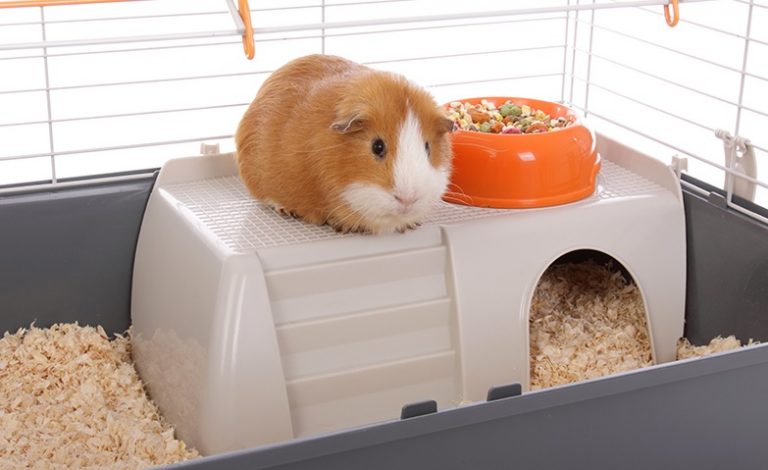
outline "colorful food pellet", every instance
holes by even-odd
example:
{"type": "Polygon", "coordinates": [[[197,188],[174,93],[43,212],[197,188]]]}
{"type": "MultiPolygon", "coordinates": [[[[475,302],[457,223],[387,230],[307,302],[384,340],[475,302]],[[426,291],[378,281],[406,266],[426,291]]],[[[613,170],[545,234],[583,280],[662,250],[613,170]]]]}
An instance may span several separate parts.
{"type": "Polygon", "coordinates": [[[575,117],[569,116],[552,119],[549,115],[540,110],[534,109],[527,105],[518,105],[507,99],[499,108],[492,101],[483,100],[478,104],[473,104],[466,102],[451,102],[448,108],[449,116],[454,122],[454,128],[472,131],[500,134],[542,133],[566,127],[574,123],[575,117]]]}

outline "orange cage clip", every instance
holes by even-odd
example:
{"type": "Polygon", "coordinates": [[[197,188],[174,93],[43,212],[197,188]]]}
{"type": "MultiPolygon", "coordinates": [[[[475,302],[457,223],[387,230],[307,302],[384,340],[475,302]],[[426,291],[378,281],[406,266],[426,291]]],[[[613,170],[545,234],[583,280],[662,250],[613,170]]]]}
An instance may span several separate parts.
{"type": "Polygon", "coordinates": [[[245,26],[245,29],[242,38],[243,45],[246,56],[249,60],[253,59],[255,53],[255,49],[253,33],[253,29],[250,16],[250,10],[248,0],[239,0],[238,9],[241,17],[245,26]]]}
{"type": "Polygon", "coordinates": [[[670,2],[664,5],[664,13],[665,19],[667,23],[671,28],[677,25],[679,21],[679,0],[671,0],[670,2]],[[671,3],[673,12],[671,16],[669,10],[669,9],[671,3]]]}

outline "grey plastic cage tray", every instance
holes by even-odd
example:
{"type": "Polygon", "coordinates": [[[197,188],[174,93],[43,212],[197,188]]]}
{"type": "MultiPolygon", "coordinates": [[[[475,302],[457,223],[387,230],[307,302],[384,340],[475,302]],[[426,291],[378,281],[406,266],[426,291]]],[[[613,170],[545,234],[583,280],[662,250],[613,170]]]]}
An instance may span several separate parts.
{"type": "MultiPolygon", "coordinates": [[[[435,412],[429,403],[407,408],[403,419],[256,448],[216,455],[168,467],[191,469],[329,469],[340,470],[409,468],[424,469],[514,468],[693,468],[697,469],[764,468],[768,463],[768,406],[763,405],[768,392],[768,346],[758,346],[711,357],[655,366],[636,372],[515,396],[515,387],[492,392],[501,398],[456,409],[435,412]]],[[[100,323],[111,332],[123,332],[129,325],[129,299],[134,248],[152,180],[0,197],[0,246],[12,246],[0,264],[0,302],[8,313],[1,316],[3,330],[14,330],[35,320],[38,327],[60,322],[100,323]]],[[[700,344],[719,334],[735,334],[741,339],[768,340],[768,227],[725,208],[718,190],[691,180],[711,193],[709,199],[684,191],[687,239],[686,337],[700,344]]]]}

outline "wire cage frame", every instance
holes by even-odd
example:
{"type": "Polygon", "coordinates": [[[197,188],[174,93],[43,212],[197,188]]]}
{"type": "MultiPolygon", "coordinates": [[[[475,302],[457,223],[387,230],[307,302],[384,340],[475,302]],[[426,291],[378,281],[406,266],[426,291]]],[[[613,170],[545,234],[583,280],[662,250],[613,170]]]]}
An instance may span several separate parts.
{"type": "MultiPolygon", "coordinates": [[[[434,64],[492,64],[510,57],[548,57],[548,67],[491,67],[469,75],[446,73],[419,81],[429,89],[440,92],[506,84],[548,82],[550,97],[579,109],[600,131],[604,126],[652,147],[662,158],[674,158],[681,173],[686,170],[685,159],[691,159],[689,173],[697,177],[708,168],[727,193],[727,204],[765,223],[768,219],[733,202],[733,193],[766,205],[768,185],[758,174],[768,152],[768,143],[752,133],[760,122],[768,123],[768,110],[755,91],[768,90],[768,73],[759,60],[768,40],[759,33],[763,18],[768,18],[768,6],[752,0],[609,1],[560,0],[513,7],[507,2],[479,2],[477,6],[451,9],[431,0],[405,0],[252,2],[248,10],[255,40],[255,61],[245,60],[240,49],[236,68],[203,61],[176,73],[147,73],[133,77],[61,77],[64,63],[87,63],[88,59],[173,53],[190,57],[203,50],[236,51],[247,26],[232,0],[196,2],[196,8],[175,0],[145,0],[89,6],[21,6],[25,14],[3,15],[12,10],[0,8],[0,68],[10,74],[29,72],[22,64],[38,63],[36,80],[6,84],[0,78],[0,138],[34,127],[45,135],[45,148],[4,145],[0,149],[0,194],[145,177],[139,163],[122,173],[95,170],[76,175],[61,170],[63,161],[109,159],[127,152],[193,153],[196,145],[215,143],[230,147],[235,124],[214,129],[199,125],[183,135],[136,136],[132,139],[85,138],[69,143],[67,129],[110,121],[164,121],[183,114],[192,123],[209,120],[213,112],[232,116],[244,110],[255,91],[253,87],[238,95],[164,105],[119,109],[84,105],[63,96],[90,93],[103,98],[111,93],[139,93],[145,87],[184,87],[201,82],[216,90],[235,80],[261,80],[290,56],[270,57],[269,47],[290,42],[306,42],[312,52],[339,53],[339,45],[402,36],[423,37],[425,44],[446,34],[504,27],[528,32],[540,28],[554,32],[545,41],[530,34],[510,42],[489,41],[474,47],[396,49],[384,54],[376,47],[356,58],[367,65],[401,71],[420,71],[434,64]],[[698,132],[697,138],[677,139],[612,111],[605,102],[620,101],[640,114],[698,132]],[[728,60],[688,47],[680,38],[708,35],[731,45],[728,60]],[[2,181],[12,163],[45,161],[48,175],[2,181]],[[738,15],[715,24],[699,20],[692,14],[697,3],[738,10],[738,15]],[[676,97],[686,95],[689,102],[703,102],[724,112],[721,120],[692,116],[676,97]],[[690,64],[689,75],[647,67],[635,49],[644,51],[645,57],[659,57],[671,64],[690,64]],[[37,95],[41,111],[34,115],[2,102],[37,95]],[[701,73],[727,76],[727,94],[702,85],[701,73]],[[653,36],[628,26],[636,19],[669,31],[653,36]],[[152,23],[165,24],[166,19],[190,23],[171,31],[143,27],[152,23]],[[629,77],[646,87],[629,90],[611,77],[629,77]],[[611,52],[603,46],[613,41],[626,44],[625,54],[611,52]],[[78,34],[92,25],[102,25],[107,34],[78,34]],[[667,99],[648,98],[648,87],[666,91],[667,99]],[[32,31],[27,40],[16,41],[16,30],[32,31]]],[[[159,166],[160,159],[145,165],[148,170],[159,166]]],[[[703,191],[697,186],[681,181],[695,191],[703,191]]]]}

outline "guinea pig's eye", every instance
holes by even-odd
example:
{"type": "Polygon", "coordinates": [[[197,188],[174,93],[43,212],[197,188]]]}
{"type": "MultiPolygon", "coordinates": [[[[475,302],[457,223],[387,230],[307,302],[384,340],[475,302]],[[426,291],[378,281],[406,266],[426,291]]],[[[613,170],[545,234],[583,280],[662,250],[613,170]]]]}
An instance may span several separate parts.
{"type": "Polygon", "coordinates": [[[425,150],[428,157],[430,154],[430,147],[428,142],[425,142],[425,150]]]}
{"type": "Polygon", "coordinates": [[[378,157],[383,158],[386,153],[386,146],[383,140],[379,138],[373,140],[371,148],[372,153],[378,157]]]}

